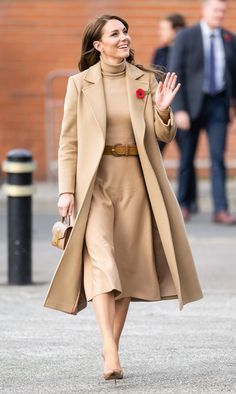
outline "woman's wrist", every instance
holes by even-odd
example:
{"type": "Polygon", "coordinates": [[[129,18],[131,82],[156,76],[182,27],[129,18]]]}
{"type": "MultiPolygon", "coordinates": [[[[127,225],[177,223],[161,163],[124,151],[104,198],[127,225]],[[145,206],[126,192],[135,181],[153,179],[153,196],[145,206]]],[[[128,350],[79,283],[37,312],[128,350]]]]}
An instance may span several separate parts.
{"type": "Polygon", "coordinates": [[[156,108],[159,113],[165,113],[163,114],[167,113],[170,113],[170,107],[166,108],[162,108],[156,105],[156,108]]]}
{"type": "Polygon", "coordinates": [[[170,107],[169,107],[165,109],[163,109],[159,107],[156,104],[156,109],[159,115],[164,122],[165,123],[169,120],[170,116],[170,107]]]}

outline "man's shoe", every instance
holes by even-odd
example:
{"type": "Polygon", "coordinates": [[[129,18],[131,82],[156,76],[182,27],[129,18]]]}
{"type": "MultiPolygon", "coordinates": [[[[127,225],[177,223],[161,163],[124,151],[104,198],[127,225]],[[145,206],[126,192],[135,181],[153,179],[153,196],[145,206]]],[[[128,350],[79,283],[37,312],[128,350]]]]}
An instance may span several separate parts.
{"type": "Polygon", "coordinates": [[[216,223],[227,225],[235,225],[236,223],[236,217],[232,215],[227,211],[225,210],[221,210],[223,211],[220,211],[214,215],[213,221],[216,223]]]}
{"type": "Polygon", "coordinates": [[[184,207],[181,207],[181,210],[184,222],[188,222],[190,218],[190,213],[188,209],[184,207]]]}

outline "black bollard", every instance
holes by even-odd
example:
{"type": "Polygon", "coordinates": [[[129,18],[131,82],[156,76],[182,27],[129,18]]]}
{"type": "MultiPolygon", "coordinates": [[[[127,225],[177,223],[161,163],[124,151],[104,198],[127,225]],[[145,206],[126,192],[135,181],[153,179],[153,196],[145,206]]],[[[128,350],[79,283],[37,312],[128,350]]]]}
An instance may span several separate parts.
{"type": "Polygon", "coordinates": [[[8,152],[7,159],[3,163],[2,168],[7,174],[7,182],[2,186],[8,198],[7,208],[8,226],[8,284],[22,285],[32,283],[31,273],[32,249],[32,196],[33,192],[32,177],[32,173],[36,167],[36,163],[33,161],[31,153],[27,150],[23,149],[15,149],[8,152]]]}

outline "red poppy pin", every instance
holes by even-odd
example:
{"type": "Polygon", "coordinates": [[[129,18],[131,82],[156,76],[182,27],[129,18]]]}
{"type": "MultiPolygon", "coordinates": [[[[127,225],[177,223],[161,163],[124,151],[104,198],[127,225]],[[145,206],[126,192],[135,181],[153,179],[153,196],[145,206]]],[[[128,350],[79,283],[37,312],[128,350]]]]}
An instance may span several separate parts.
{"type": "Polygon", "coordinates": [[[228,33],[224,33],[223,37],[224,37],[225,42],[231,42],[232,40],[232,35],[231,35],[228,33]]]}
{"type": "Polygon", "coordinates": [[[145,91],[141,88],[140,88],[136,90],[136,97],[140,99],[142,99],[146,96],[144,95],[148,95],[150,92],[150,90],[146,91],[145,91]]]}

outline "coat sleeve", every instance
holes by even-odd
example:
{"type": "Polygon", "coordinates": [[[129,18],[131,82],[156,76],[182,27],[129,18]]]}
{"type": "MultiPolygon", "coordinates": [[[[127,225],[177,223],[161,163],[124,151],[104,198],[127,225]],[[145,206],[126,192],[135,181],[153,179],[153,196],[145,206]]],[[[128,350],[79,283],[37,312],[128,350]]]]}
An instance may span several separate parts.
{"type": "Polygon", "coordinates": [[[176,126],[175,122],[174,115],[171,108],[167,111],[169,111],[169,118],[166,124],[164,122],[159,114],[155,104],[155,95],[157,87],[157,82],[154,74],[152,74],[151,81],[151,92],[153,109],[154,121],[154,128],[156,136],[158,140],[167,143],[174,139],[174,138],[176,134],[176,126]]]}
{"type": "Polygon", "coordinates": [[[59,145],[58,158],[58,182],[59,194],[66,193],[75,193],[76,166],[77,168],[77,112],[78,92],[72,77],[70,77],[68,81],[67,90],[65,98],[64,107],[64,113],[62,123],[59,145]]]}

